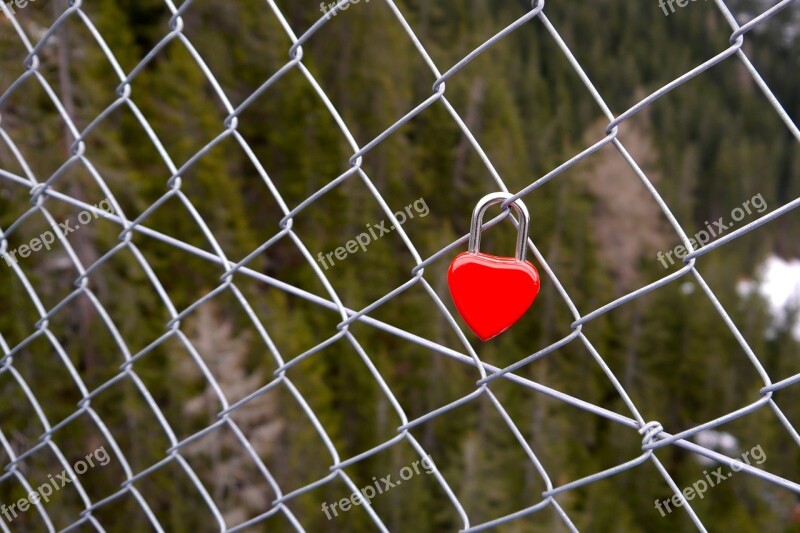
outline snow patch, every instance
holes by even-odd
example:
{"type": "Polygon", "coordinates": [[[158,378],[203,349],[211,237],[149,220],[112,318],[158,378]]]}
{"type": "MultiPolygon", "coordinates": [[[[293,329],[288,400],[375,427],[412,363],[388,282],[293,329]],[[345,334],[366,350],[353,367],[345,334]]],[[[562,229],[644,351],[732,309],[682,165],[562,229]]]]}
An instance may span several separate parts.
{"type": "MultiPolygon", "coordinates": [[[[730,456],[739,454],[739,442],[737,438],[729,433],[709,429],[698,432],[694,437],[695,442],[702,447],[730,456]]],[[[714,460],[698,454],[695,459],[701,464],[705,466],[710,466],[716,463],[714,460]]]]}
{"type": "MultiPolygon", "coordinates": [[[[756,280],[743,280],[737,283],[737,291],[740,296],[747,297],[756,292],[767,302],[773,319],[773,328],[785,328],[791,312],[800,308],[800,259],[785,260],[772,254],[757,268],[756,280]]],[[[795,322],[792,326],[793,336],[800,341],[800,316],[795,318],[795,322]]],[[[766,332],[774,336],[774,330],[766,332]]]]}

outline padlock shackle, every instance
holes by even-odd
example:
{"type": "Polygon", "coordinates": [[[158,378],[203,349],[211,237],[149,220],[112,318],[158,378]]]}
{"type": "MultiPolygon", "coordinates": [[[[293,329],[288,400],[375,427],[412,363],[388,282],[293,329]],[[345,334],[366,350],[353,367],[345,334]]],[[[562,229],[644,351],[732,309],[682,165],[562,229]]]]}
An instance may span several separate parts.
{"type": "MultiPolygon", "coordinates": [[[[478,253],[480,248],[481,228],[484,215],[488,208],[494,205],[501,203],[513,196],[509,193],[503,192],[495,192],[485,196],[479,201],[474,210],[472,215],[468,249],[469,253],[478,253]]],[[[526,254],[530,215],[524,203],[518,199],[508,206],[513,207],[517,214],[519,219],[518,232],[515,257],[517,261],[524,261],[526,254]]]]}

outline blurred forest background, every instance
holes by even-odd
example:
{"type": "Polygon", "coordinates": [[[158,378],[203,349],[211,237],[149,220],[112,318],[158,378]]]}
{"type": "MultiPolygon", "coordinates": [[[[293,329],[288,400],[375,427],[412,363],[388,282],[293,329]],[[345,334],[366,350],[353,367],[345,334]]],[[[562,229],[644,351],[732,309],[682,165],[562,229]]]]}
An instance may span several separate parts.
{"type": "MultiPolygon", "coordinates": [[[[620,126],[620,137],[690,235],[759,194],[773,210],[800,196],[800,149],[740,61],[733,57],[667,95],[620,126]]],[[[687,276],[589,322],[583,329],[647,420],[658,420],[673,434],[755,402],[764,383],[694,278],[687,276]]],[[[603,137],[607,120],[540,21],[533,19],[447,81],[446,94],[511,190],[516,192],[603,137]]],[[[655,257],[681,243],[651,196],[618,152],[609,145],[523,198],[532,214],[531,238],[583,314],[668,274],[655,257]]],[[[692,2],[666,17],[656,0],[548,1],[545,11],[615,115],[727,47],[731,30],[713,2],[692,2]]],[[[363,0],[331,20],[305,44],[303,59],[362,147],[429,96],[435,78],[385,2],[363,0]]],[[[423,197],[431,212],[403,225],[423,260],[468,231],[470,213],[480,196],[497,189],[494,180],[443,105],[437,102],[365,155],[362,167],[395,212],[423,197]]],[[[88,284],[115,324],[131,355],[149,348],[132,366],[180,440],[216,422],[222,406],[189,350],[165,327],[171,317],[131,251],[125,246],[90,274],[88,284]]],[[[412,429],[476,524],[540,502],[544,483],[489,399],[484,396],[412,429]]],[[[240,114],[238,129],[291,209],[347,169],[352,149],[303,74],[293,68],[240,114]]],[[[788,321],[776,321],[757,291],[745,297],[736,287],[755,278],[767,257],[800,257],[800,214],[792,212],[698,259],[697,267],[775,382],[800,372],[800,348],[788,321]]],[[[491,386],[557,486],[624,462],[641,454],[641,435],[627,428],[500,379],[491,386]]],[[[195,0],[183,16],[185,32],[236,107],[287,62],[291,42],[266,2],[251,0],[195,0]]],[[[329,434],[342,460],[393,438],[401,421],[352,345],[341,339],[286,372],[329,434]]],[[[239,261],[277,233],[283,213],[246,153],[229,137],[184,172],[181,187],[231,260],[239,261]]],[[[133,80],[130,94],[178,167],[222,132],[227,113],[185,46],[174,39],[133,80]]],[[[232,404],[271,381],[278,364],[233,292],[225,290],[190,313],[179,325],[232,404]]],[[[327,476],[333,459],[296,399],[281,385],[232,414],[285,493],[327,476]]],[[[412,420],[474,391],[475,368],[358,322],[350,328],[412,420]]],[[[131,221],[166,193],[170,172],[128,106],[120,106],[86,137],[86,153],[131,221]]],[[[637,468],[557,497],[578,528],[590,531],[694,530],[683,509],[662,518],[653,503],[673,494],[649,461],[637,468]]],[[[81,131],[117,98],[118,78],[83,23],[74,15],[40,51],[40,69],[81,131]]],[[[401,0],[398,5],[442,72],[531,8],[527,0],[401,0]]],[[[230,429],[224,425],[181,450],[231,526],[267,511],[276,497],[230,429]]],[[[710,531],[800,531],[800,496],[740,472],[691,504],[710,531]]],[[[31,77],[2,101],[0,131],[14,141],[40,183],[62,166],[74,141],[40,84],[31,77]]],[[[236,274],[234,281],[286,362],[335,334],[338,314],[246,276],[236,274]]],[[[354,175],[296,216],[293,228],[313,256],[331,251],[387,217],[361,179],[354,175]]],[[[136,474],[163,460],[171,442],[129,374],[90,399],[136,474]]],[[[87,296],[82,293],[59,309],[47,323],[90,391],[118,375],[125,356],[87,296]]],[[[408,280],[415,262],[395,231],[324,272],[346,307],[359,310],[408,280]]],[[[170,14],[162,0],[83,0],[83,7],[127,73],[168,33],[170,14]]],[[[796,124],[800,119],[800,7],[795,5],[746,35],[744,49],[796,124]]],[[[515,328],[484,345],[469,336],[482,360],[504,367],[568,335],[574,317],[546,275],[538,301],[515,328]]],[[[520,370],[517,374],[627,416],[631,414],[584,345],[575,341],[520,370]]],[[[462,526],[458,514],[433,476],[420,475],[372,501],[390,530],[451,531],[462,526]]],[[[46,335],[39,335],[12,358],[52,426],[76,412],[82,394],[46,335]]],[[[212,531],[216,522],[187,474],[174,461],[135,482],[159,521],[170,531],[212,531]]],[[[179,312],[220,286],[220,266],[136,232],[135,241],[179,312]]],[[[735,437],[734,457],[760,444],[767,458],[761,468],[800,482],[800,449],[771,409],[764,407],[718,429],[735,437]]],[[[465,348],[419,284],[369,315],[463,353],[465,348]]],[[[33,448],[46,429],[11,371],[0,372],[0,430],[17,454],[33,448]]],[[[0,349],[7,353],[34,333],[40,316],[18,276],[5,264],[0,265],[0,349]]],[[[375,528],[361,508],[328,522],[320,506],[350,495],[338,478],[287,503],[308,531],[366,531],[375,528]]],[[[19,262],[47,310],[72,293],[78,273],[61,245],[19,262]]],[[[294,242],[284,237],[247,266],[327,299],[328,294],[294,242]]],[[[149,215],[144,225],[211,252],[211,247],[183,205],[173,197],[149,215]]],[[[346,469],[359,487],[398,471],[418,458],[406,440],[346,469]]],[[[86,410],[58,429],[52,438],[74,462],[107,442],[86,410]]],[[[101,218],[67,237],[86,266],[117,246],[120,227],[101,218]]],[[[6,16],[0,16],[0,95],[23,73],[27,52],[6,16]]],[[[146,531],[150,522],[129,493],[92,513],[108,531],[146,531]]],[[[714,468],[685,451],[669,446],[656,452],[680,488],[714,468]]],[[[36,0],[16,14],[34,44],[67,6],[62,0],[36,0]]],[[[80,163],[56,179],[53,188],[94,205],[106,196],[80,163]]],[[[30,189],[0,177],[0,228],[5,230],[30,208],[30,189]]],[[[113,453],[111,464],[81,477],[93,502],[116,492],[126,475],[113,453]]],[[[298,36],[321,16],[317,1],[275,0],[298,36]]],[[[35,486],[63,469],[47,445],[18,465],[35,486]]],[[[76,491],[68,486],[46,506],[58,529],[74,522],[83,507],[76,491]]],[[[558,531],[566,529],[549,508],[501,527],[501,531],[558,531]]],[[[37,212],[8,237],[10,251],[48,229],[47,220],[37,212]]],[[[514,229],[504,223],[485,234],[485,251],[512,254],[514,229]]],[[[774,394],[791,424],[800,428],[800,386],[774,394]]],[[[444,273],[453,254],[426,268],[425,277],[450,307],[444,273]]],[[[728,5],[742,24],[775,2],[729,0],[728,5]]],[[[5,141],[0,143],[0,168],[19,177],[27,175],[5,141]]],[[[0,503],[12,503],[26,492],[13,476],[0,481],[0,503]]],[[[8,526],[13,530],[42,531],[39,514],[30,510],[8,526]]],[[[251,530],[290,531],[290,522],[279,512],[251,530]]],[[[59,222],[76,216],[79,211],[50,198],[46,204],[59,222]]],[[[10,460],[0,447],[0,465],[10,460]]]]}

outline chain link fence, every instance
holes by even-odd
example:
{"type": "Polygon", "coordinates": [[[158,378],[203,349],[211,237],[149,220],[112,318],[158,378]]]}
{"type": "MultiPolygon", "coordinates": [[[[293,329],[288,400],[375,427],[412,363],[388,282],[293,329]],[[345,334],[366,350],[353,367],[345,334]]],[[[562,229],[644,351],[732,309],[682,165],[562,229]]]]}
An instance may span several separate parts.
{"type": "MultiPolygon", "coordinates": [[[[547,487],[537,500],[513,513],[485,523],[473,523],[443,472],[432,473],[460,518],[462,530],[477,531],[495,527],[550,508],[568,530],[578,530],[556,498],[581,486],[648,464],[654,466],[677,497],[682,491],[654,452],[668,446],[678,447],[800,494],[798,483],[697,444],[692,437],[761,409],[772,410],[795,443],[800,444],[800,436],[773,398],[776,391],[800,382],[800,374],[774,382],[696,266],[701,257],[799,207],[800,197],[698,249],[617,134],[623,123],[668,93],[723,62],[741,63],[795,139],[800,141],[800,131],[750,61],[743,47],[750,32],[795,2],[782,0],[740,27],[724,0],[715,0],[716,7],[731,27],[729,47],[615,115],[549,18],[545,0],[534,0],[526,13],[451,66],[437,65],[405,16],[401,1],[382,0],[388,7],[436,79],[428,96],[365,145],[357,143],[346,122],[304,61],[304,47],[325,25],[336,24],[350,0],[327,6],[316,24],[299,34],[273,0],[264,1],[264,8],[272,11],[292,43],[284,64],[246,100],[233,103],[185,31],[183,18],[194,2],[163,0],[172,15],[167,32],[133,70],[125,70],[85,9],[90,0],[71,0],[50,26],[33,35],[19,21],[12,4],[0,4],[8,23],[0,25],[0,32],[12,32],[25,45],[24,72],[9,86],[0,88],[0,117],[10,97],[34,82],[44,91],[73,141],[62,166],[50,176],[37,176],[0,121],[0,140],[12,153],[23,172],[0,168],[0,182],[25,187],[30,191],[31,205],[12,225],[0,228],[0,253],[34,305],[40,318],[27,339],[13,346],[0,334],[0,374],[15,381],[44,429],[36,445],[20,453],[10,443],[13,437],[0,429],[0,443],[8,459],[0,476],[0,485],[18,483],[29,493],[37,487],[27,478],[24,462],[43,450],[51,451],[79,494],[83,510],[65,530],[105,529],[96,514],[117,500],[132,498],[156,531],[164,530],[139,482],[171,464],[184,473],[222,531],[242,531],[281,514],[296,530],[304,530],[303,518],[292,511],[292,500],[337,479],[355,493],[360,487],[345,469],[402,443],[411,446],[422,460],[429,453],[411,430],[482,397],[490,401],[547,487]],[[424,273],[426,268],[465,248],[466,234],[428,257],[422,257],[381,191],[362,166],[363,158],[429,107],[444,108],[492,176],[486,189],[509,192],[501,175],[448,97],[446,84],[473,60],[515,32],[546,32],[563,54],[608,122],[603,138],[516,192],[504,206],[505,212],[485,224],[484,229],[508,220],[508,203],[528,195],[606,146],[616,149],[644,185],[689,251],[680,269],[589,312],[580,312],[533,239],[527,244],[543,273],[543,283],[552,284],[572,313],[571,332],[562,339],[502,368],[484,361],[424,273]],[[584,330],[593,320],[656,289],[692,277],[736,339],[746,357],[764,381],[760,396],[740,409],[677,433],[670,434],[659,421],[646,420],[584,330]],[[296,216],[347,180],[362,180],[405,245],[415,264],[406,281],[362,309],[348,309],[293,226],[296,216]],[[300,74],[326,108],[352,149],[347,172],[313,185],[319,188],[297,205],[288,205],[237,126],[253,102],[291,72],[300,74]],[[558,483],[491,388],[501,381],[542,394],[617,424],[622,430],[641,433],[641,456],[585,477],[558,483]],[[354,457],[342,457],[323,424],[286,371],[338,341],[349,342],[402,422],[393,438],[354,457]],[[282,212],[279,228],[244,259],[235,262],[224,252],[215,235],[183,189],[183,176],[196,162],[225,141],[236,143],[250,160],[282,212]],[[138,106],[131,83],[170,43],[184,46],[227,111],[218,136],[183,163],[174,160],[138,106]],[[311,422],[330,455],[330,474],[299,488],[282,487],[233,417],[244,406],[278,387],[290,393],[311,422]],[[278,366],[273,378],[263,378],[254,392],[232,402],[181,324],[186,317],[222,292],[234,295],[278,366]],[[377,329],[474,369],[480,375],[472,392],[423,416],[410,419],[353,330],[356,324],[377,329]],[[160,198],[135,218],[128,215],[86,152],[84,139],[121,107],[132,112],[169,170],[160,198]],[[41,70],[40,55],[67,22],[79,23],[90,33],[120,81],[115,100],[83,129],[78,128],[63,97],[41,70]],[[135,365],[167,341],[181,344],[210,385],[214,400],[223,406],[214,423],[187,437],[178,437],[135,365]],[[186,448],[219,428],[227,428],[252,461],[254,471],[277,497],[260,515],[236,524],[226,518],[216,494],[203,483],[185,454],[186,448]],[[124,251],[133,255],[146,276],[140,282],[152,290],[171,316],[160,338],[140,350],[130,349],[89,283],[105,263],[124,251]],[[338,314],[340,322],[324,341],[302,353],[282,353],[270,339],[270,323],[263,323],[236,283],[245,277],[338,314]],[[92,400],[121,381],[132,382],[170,440],[161,460],[143,470],[132,467],[92,400]],[[88,386],[51,323],[52,316],[80,297],[88,300],[125,357],[115,375],[98,387],[88,386]],[[572,342],[583,344],[627,406],[628,414],[620,414],[518,375],[518,370],[572,342]],[[39,248],[58,237],[78,274],[72,290],[55,306],[47,307],[8,244],[20,225],[37,215],[43,216],[58,235],[42,236],[39,248]],[[116,493],[94,499],[58,443],[58,432],[76,419],[89,416],[103,436],[126,478],[116,493]],[[134,236],[157,240],[209,262],[219,268],[219,286],[184,309],[175,308],[166,287],[140,250],[134,236]],[[24,347],[38,340],[51,346],[83,397],[66,418],[53,419],[17,367],[24,347]],[[462,342],[458,351],[374,318],[374,311],[413,287],[422,288],[430,298],[430,314],[441,313],[462,342]],[[93,261],[87,263],[64,236],[81,228],[62,227],[50,207],[61,202],[85,213],[80,222],[101,218],[120,227],[118,244],[93,261]],[[279,241],[289,239],[296,245],[326,291],[324,297],[276,279],[248,265],[279,241]],[[151,213],[169,201],[178,201],[189,213],[211,250],[173,238],[148,226],[151,213]],[[107,207],[89,204],[58,188],[60,178],[76,165],[85,168],[109,201],[107,207]]],[[[378,530],[389,530],[384,518],[365,500],[362,507],[378,530]]],[[[49,531],[58,530],[43,502],[30,502],[49,531]]],[[[681,507],[701,532],[707,529],[688,501],[681,507]]],[[[13,524],[0,519],[0,530],[9,531],[13,524]]]]}

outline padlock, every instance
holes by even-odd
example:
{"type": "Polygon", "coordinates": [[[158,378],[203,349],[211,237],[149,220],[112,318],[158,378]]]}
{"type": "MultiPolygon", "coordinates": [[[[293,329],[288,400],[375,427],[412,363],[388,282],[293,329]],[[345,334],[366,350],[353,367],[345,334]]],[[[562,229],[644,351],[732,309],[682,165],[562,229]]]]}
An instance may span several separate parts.
{"type": "Polygon", "coordinates": [[[515,257],[502,257],[480,252],[481,228],[484,215],[488,208],[510,198],[512,194],[500,192],[485,195],[475,207],[472,216],[468,250],[455,257],[448,270],[448,283],[451,295],[457,309],[468,326],[484,342],[500,334],[517,322],[533,303],[540,289],[540,279],[537,269],[525,257],[530,216],[525,205],[518,199],[509,205],[518,214],[519,223],[515,257]]]}

